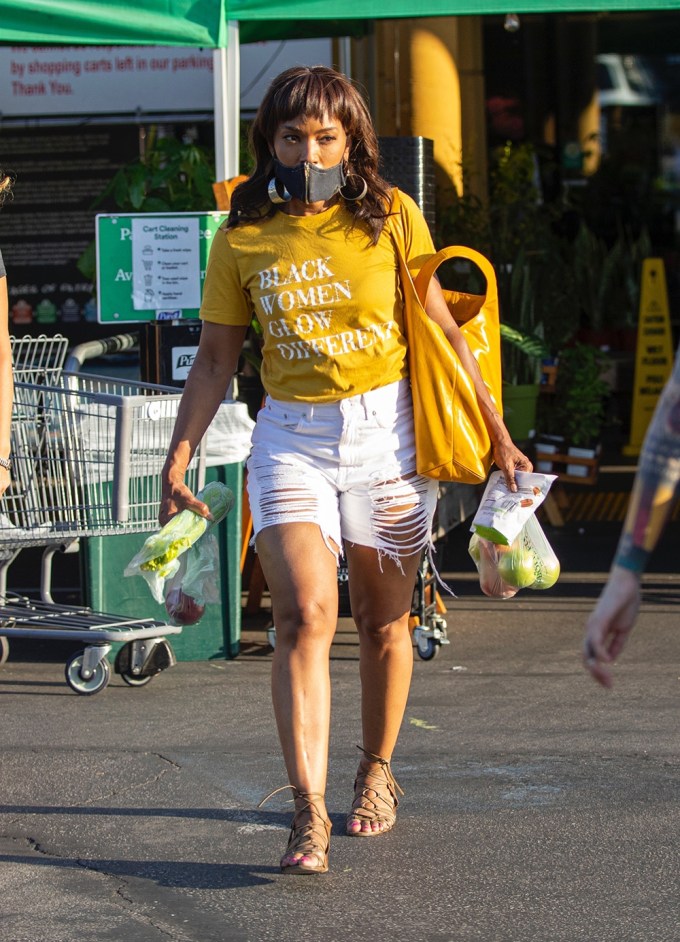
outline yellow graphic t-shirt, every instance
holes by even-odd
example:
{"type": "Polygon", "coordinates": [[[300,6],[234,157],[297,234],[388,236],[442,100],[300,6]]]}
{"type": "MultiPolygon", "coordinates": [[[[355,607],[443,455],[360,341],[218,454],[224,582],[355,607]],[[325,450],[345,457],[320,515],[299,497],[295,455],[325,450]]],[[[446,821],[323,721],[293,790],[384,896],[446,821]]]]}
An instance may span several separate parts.
{"type": "MultiPolygon", "coordinates": [[[[340,202],[322,213],[301,218],[278,212],[274,217],[217,231],[211,248],[200,315],[206,321],[231,325],[248,325],[254,312],[261,326],[263,338],[262,382],[267,393],[277,400],[332,401],[392,383],[408,374],[397,257],[389,228],[400,223],[390,217],[375,247],[367,234],[340,202]]],[[[427,224],[412,198],[400,193],[408,261],[416,271],[423,259],[435,251],[427,224]]]]}

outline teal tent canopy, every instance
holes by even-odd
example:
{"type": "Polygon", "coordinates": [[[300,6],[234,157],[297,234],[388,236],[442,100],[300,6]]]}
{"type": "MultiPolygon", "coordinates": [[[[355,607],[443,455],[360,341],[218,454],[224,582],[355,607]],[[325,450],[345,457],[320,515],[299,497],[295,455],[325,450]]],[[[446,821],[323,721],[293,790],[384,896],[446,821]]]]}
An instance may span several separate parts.
{"type": "Polygon", "coordinates": [[[228,44],[228,21],[240,23],[240,42],[277,38],[302,38],[311,36],[361,33],[371,19],[463,15],[483,15],[610,11],[679,10],[680,0],[516,0],[390,0],[346,0],[341,4],[323,0],[0,0],[0,42],[7,44],[175,45],[224,49],[228,44]]]}

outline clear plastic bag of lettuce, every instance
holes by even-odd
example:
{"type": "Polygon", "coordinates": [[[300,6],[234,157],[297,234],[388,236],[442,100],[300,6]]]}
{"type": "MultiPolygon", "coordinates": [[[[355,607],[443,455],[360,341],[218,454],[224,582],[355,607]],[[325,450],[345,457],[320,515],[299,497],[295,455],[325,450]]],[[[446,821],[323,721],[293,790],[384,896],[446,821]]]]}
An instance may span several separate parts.
{"type": "Polygon", "coordinates": [[[520,589],[529,588],[542,590],[550,588],[556,583],[560,573],[559,561],[536,517],[532,515],[527,520],[518,535],[509,546],[492,542],[473,532],[469,543],[468,551],[479,573],[480,587],[486,596],[503,599],[512,598],[520,589]]]}
{"type": "Polygon", "coordinates": [[[209,520],[189,510],[183,510],[176,515],[156,533],[149,536],[123,572],[125,576],[140,575],[145,579],[155,600],[161,604],[165,601],[165,586],[180,571],[180,557],[185,553],[227,515],[234,505],[235,499],[232,490],[220,482],[209,482],[196,496],[210,508],[214,520],[209,520]]]}

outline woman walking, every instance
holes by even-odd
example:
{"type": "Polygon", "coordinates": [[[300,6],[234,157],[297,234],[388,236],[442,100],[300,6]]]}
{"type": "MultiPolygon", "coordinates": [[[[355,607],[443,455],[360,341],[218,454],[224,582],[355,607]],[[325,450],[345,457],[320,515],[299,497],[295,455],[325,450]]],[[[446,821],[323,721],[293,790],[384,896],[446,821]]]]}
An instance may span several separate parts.
{"type": "MultiPolygon", "coordinates": [[[[337,565],[343,554],[348,565],[351,607],[360,640],[362,751],[346,826],[348,835],[375,838],[394,827],[399,790],[389,767],[408,697],[413,658],[408,619],[421,554],[429,545],[438,484],[416,473],[413,424],[394,226],[403,225],[409,266],[415,271],[435,249],[425,221],[412,199],[400,193],[401,213],[391,213],[392,189],[378,174],[378,143],[365,103],[346,76],[326,67],[287,69],[271,83],[250,132],[256,165],[251,177],[234,191],[229,219],[214,237],[205,283],[200,346],[185,387],[165,469],[161,522],[184,507],[207,513],[183,483],[186,466],[227,390],[253,313],[261,325],[263,344],[262,380],[268,397],[257,418],[247,470],[256,548],[271,595],[277,637],[272,670],[273,707],[295,809],[289,844],[281,860],[281,871],[295,875],[326,872],[331,826],[325,803],[331,701],[329,655],[338,615],[337,565]]],[[[436,281],[427,297],[427,311],[442,327],[473,380],[493,445],[495,462],[513,485],[515,469],[531,470],[530,461],[513,445],[463,337],[453,321],[436,281]]]]}

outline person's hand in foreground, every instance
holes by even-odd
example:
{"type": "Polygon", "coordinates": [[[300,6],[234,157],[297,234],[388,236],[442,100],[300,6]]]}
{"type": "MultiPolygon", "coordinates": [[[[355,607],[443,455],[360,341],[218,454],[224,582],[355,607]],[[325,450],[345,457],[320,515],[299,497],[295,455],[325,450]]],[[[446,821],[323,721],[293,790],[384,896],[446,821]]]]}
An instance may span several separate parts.
{"type": "Polygon", "coordinates": [[[638,614],[641,600],[639,573],[620,566],[614,566],[593,611],[587,620],[582,654],[584,666],[598,683],[607,688],[611,688],[613,680],[611,666],[625,646],[638,614]]]}

